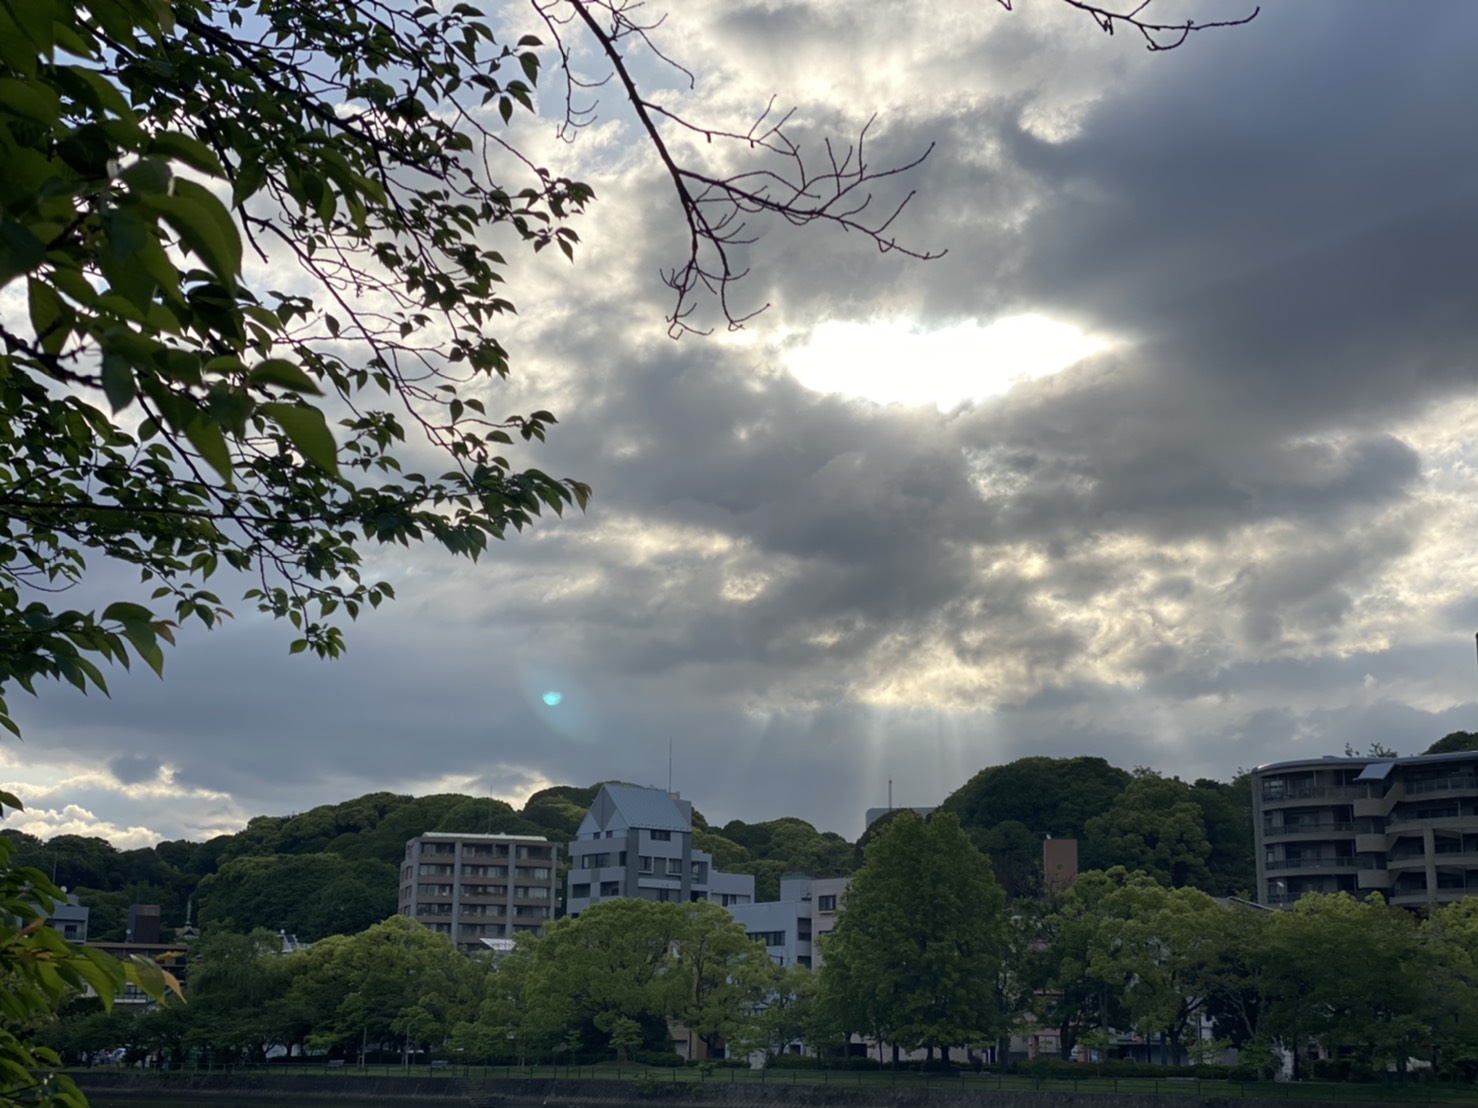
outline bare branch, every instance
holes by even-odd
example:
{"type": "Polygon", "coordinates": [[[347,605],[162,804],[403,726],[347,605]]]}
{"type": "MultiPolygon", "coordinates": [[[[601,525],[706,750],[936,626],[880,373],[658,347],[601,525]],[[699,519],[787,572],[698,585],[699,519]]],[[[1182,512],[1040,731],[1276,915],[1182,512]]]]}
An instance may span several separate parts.
{"type": "MultiPolygon", "coordinates": [[[[1119,27],[1132,29],[1142,37],[1148,50],[1156,52],[1174,49],[1182,45],[1193,32],[1219,28],[1228,28],[1246,25],[1258,16],[1261,6],[1255,6],[1250,13],[1240,18],[1199,22],[1191,19],[1180,22],[1157,22],[1145,16],[1155,0],[1142,0],[1132,7],[1117,10],[1107,5],[1084,0],[1061,0],[1067,5],[1087,14],[1106,34],[1113,35],[1119,27]]],[[[997,0],[1003,9],[1012,12],[1014,0],[997,0]]]]}

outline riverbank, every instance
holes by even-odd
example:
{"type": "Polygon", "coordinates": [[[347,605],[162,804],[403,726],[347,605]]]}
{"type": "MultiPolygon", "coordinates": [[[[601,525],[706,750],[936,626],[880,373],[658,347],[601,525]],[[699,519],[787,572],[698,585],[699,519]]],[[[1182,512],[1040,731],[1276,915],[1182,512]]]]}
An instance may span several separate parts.
{"type": "Polygon", "coordinates": [[[342,1108],[722,1108],[1167,1108],[1286,1108],[1291,1102],[1310,1108],[1344,1108],[1355,1103],[1377,1108],[1404,1108],[1423,1103],[1478,1104],[1478,1094],[1465,1096],[1442,1090],[1414,1090],[1404,1095],[1377,1087],[1227,1086],[1214,1092],[1194,1083],[1135,1082],[1133,1088],[1074,1088],[1062,1081],[1039,1087],[991,1087],[984,1082],[961,1086],[883,1087],[863,1083],[832,1086],[703,1082],[688,1074],[654,1077],[635,1082],[605,1079],[470,1079],[453,1076],[370,1076],[355,1074],[294,1075],[107,1072],[83,1072],[73,1075],[95,1108],[140,1108],[169,1105],[336,1105],[342,1108]]]}

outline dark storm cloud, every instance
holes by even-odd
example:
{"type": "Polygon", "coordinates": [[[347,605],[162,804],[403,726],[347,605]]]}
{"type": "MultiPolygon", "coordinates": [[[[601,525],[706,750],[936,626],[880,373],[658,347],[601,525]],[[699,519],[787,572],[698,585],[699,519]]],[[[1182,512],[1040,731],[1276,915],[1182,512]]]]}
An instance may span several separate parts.
{"type": "MultiPolygon", "coordinates": [[[[244,615],[219,632],[188,631],[162,685],[138,673],[114,679],[112,702],[56,692],[18,709],[37,757],[105,766],[123,786],[147,786],[167,770],[178,787],[229,793],[245,812],[288,812],[373,789],[425,788],[459,777],[494,793],[611,777],[662,784],[672,737],[679,785],[710,818],[800,816],[854,835],[893,777],[901,803],[933,803],[980,767],[1027,754],[1086,754],[1198,776],[1380,740],[1409,752],[1463,726],[1467,693],[1475,606],[1454,601],[1426,640],[1388,643],[1389,624],[1356,634],[1431,540],[1434,463],[1410,424],[1471,393],[1478,327],[1471,245],[1478,230],[1478,151],[1465,139],[1478,82],[1465,58],[1478,8],[1435,3],[1393,32],[1388,10],[1311,2],[1267,10],[1251,28],[1202,38],[1174,55],[1129,60],[1119,40],[1071,39],[1010,17],[975,50],[896,58],[918,86],[907,106],[875,126],[874,164],[898,164],[937,140],[931,160],[898,188],[920,187],[899,235],[950,255],[927,265],[884,256],[854,236],[769,228],[743,256],[757,267],[740,295],[777,304],[752,346],[654,339],[666,295],[653,275],[682,252],[669,201],[626,178],[598,187],[616,222],[585,231],[603,265],[558,270],[556,296],[527,303],[512,349],[517,373],[495,410],[554,406],[563,422],[529,461],[596,486],[592,510],[512,539],[475,567],[423,553],[374,552],[401,598],[349,630],[350,654],[331,665],[286,656],[287,630],[244,615]],[[1061,316],[1121,342],[1073,369],[951,413],[818,397],[780,370],[767,326],[897,316],[930,326],[1024,311],[1061,316]],[[1086,100],[1075,133],[1048,143],[1035,120],[1063,88],[1086,100]]],[[[871,32],[848,8],[729,4],[721,19],[733,56],[783,66],[836,65],[871,32]]],[[[809,149],[823,130],[846,134],[861,107],[846,102],[797,123],[809,149]]]]}

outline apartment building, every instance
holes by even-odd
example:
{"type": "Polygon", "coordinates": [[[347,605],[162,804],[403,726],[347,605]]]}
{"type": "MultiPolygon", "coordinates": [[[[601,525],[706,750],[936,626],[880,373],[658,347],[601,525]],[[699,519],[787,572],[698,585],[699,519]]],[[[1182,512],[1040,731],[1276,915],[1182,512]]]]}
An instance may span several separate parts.
{"type": "Polygon", "coordinates": [[[818,939],[835,928],[836,915],[849,880],[844,877],[820,879],[797,875],[781,878],[779,900],[730,906],[730,913],[745,927],[750,939],[763,942],[772,959],[779,965],[800,964],[813,969],[819,968],[823,960],[818,939]]]}
{"type": "Polygon", "coordinates": [[[415,919],[429,929],[448,935],[463,951],[483,950],[522,931],[539,934],[554,914],[557,889],[558,847],[543,837],[496,834],[471,834],[430,832],[407,841],[402,869],[398,913],[415,919]]]}
{"type": "Polygon", "coordinates": [[[569,848],[566,911],[572,917],[595,903],[614,898],[636,896],[651,900],[683,902],[710,900],[727,907],[753,902],[754,876],[724,873],[715,867],[710,854],[692,847],[692,804],[662,789],[610,784],[602,786],[569,848]]]}
{"type": "Polygon", "coordinates": [[[1287,907],[1306,892],[1380,893],[1391,903],[1408,907],[1454,901],[1478,892],[1478,752],[1391,758],[1328,757],[1259,766],[1251,775],[1259,903],[1287,907]]]}

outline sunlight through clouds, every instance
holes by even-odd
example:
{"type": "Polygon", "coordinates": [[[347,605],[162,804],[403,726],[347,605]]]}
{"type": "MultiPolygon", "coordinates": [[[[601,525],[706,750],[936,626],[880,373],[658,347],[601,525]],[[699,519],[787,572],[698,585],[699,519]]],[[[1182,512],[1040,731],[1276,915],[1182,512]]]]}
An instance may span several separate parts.
{"type": "Polygon", "coordinates": [[[922,329],[897,320],[870,322],[828,321],[815,328],[808,344],[789,351],[784,365],[802,385],[814,391],[864,399],[880,404],[936,405],[941,411],[1006,393],[1018,383],[1051,375],[1110,347],[1110,341],[1086,334],[1072,325],[1033,313],[1001,318],[983,326],[973,321],[935,329],[922,329]]]}

